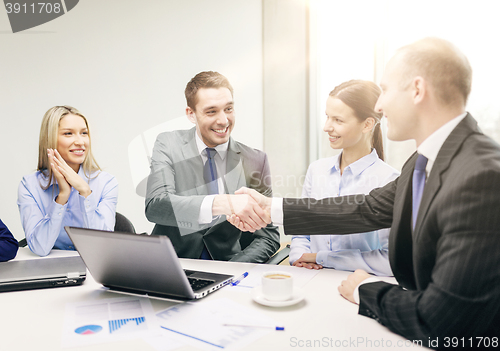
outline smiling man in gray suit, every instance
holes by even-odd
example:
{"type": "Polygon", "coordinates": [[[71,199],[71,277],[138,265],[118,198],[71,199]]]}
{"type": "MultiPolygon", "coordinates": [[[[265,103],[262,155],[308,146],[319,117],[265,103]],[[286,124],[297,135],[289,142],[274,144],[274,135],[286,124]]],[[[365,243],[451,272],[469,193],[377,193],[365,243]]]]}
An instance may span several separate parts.
{"type": "Polygon", "coordinates": [[[191,129],[163,133],[158,136],[154,148],[151,163],[151,172],[148,180],[146,202],[146,215],[149,221],[156,223],[152,235],[166,235],[170,238],[179,257],[262,263],[275,253],[279,246],[279,230],[271,224],[254,232],[242,232],[227,222],[224,214],[239,213],[242,206],[249,202],[258,207],[251,197],[244,198],[227,196],[243,186],[251,188],[267,196],[271,196],[270,171],[266,154],[236,141],[230,137],[235,121],[233,90],[227,79],[219,73],[210,71],[197,74],[187,85],[185,91],[187,103],[186,113],[188,119],[196,125],[191,129]]]}
{"type": "MultiPolygon", "coordinates": [[[[359,269],[340,285],[339,292],[349,301],[359,303],[359,313],[375,319],[393,331],[411,340],[421,340],[424,346],[440,349],[486,349],[499,346],[500,326],[500,146],[481,132],[472,116],[464,110],[471,87],[472,70],[466,57],[452,43],[436,38],[426,38],[400,49],[388,63],[381,82],[382,91],[375,109],[383,112],[387,120],[389,138],[396,141],[416,139],[417,151],[404,165],[400,177],[382,188],[373,190],[370,194],[323,200],[293,199],[267,199],[248,189],[240,191],[251,195],[270,212],[274,223],[283,223],[286,235],[353,233],[391,227],[389,242],[390,264],[399,286],[378,281],[359,269]]],[[[236,217],[230,217],[234,224],[250,230],[259,227],[241,223],[236,217]]]]}

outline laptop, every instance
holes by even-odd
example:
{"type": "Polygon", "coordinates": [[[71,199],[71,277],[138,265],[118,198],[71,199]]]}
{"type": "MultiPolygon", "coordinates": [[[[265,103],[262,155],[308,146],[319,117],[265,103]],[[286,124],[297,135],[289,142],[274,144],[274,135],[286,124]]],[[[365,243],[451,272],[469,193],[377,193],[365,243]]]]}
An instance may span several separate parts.
{"type": "Polygon", "coordinates": [[[17,260],[0,263],[0,292],[14,291],[47,288],[81,285],[86,278],[86,267],[80,256],[74,256],[70,257],[60,257],[23,260],[17,260]]]}
{"type": "Polygon", "coordinates": [[[65,226],[65,229],[93,277],[97,282],[110,289],[122,292],[180,300],[199,299],[231,282],[234,276],[200,271],[183,270],[174,248],[168,236],[142,235],[72,227],[65,226]]]}

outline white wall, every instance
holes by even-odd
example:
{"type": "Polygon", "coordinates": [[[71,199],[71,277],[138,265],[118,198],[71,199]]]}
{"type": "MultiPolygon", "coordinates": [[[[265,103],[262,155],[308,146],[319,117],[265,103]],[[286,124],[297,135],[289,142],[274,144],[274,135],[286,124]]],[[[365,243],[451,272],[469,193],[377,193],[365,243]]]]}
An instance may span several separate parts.
{"type": "MultiPolygon", "coordinates": [[[[283,197],[301,197],[303,181],[308,165],[309,143],[308,121],[309,117],[308,111],[308,40],[307,36],[308,16],[307,0],[263,0],[264,75],[264,149],[269,157],[273,183],[273,195],[283,197]]],[[[282,237],[283,241],[289,241],[291,237],[282,237]]]]}
{"type": "Polygon", "coordinates": [[[169,120],[183,115],[185,106],[183,91],[188,80],[201,70],[216,70],[227,76],[235,89],[236,125],[232,135],[243,143],[259,148],[263,147],[262,28],[262,0],[188,0],[182,1],[142,0],[84,0],[65,15],[55,20],[26,31],[12,34],[6,12],[0,9],[0,145],[2,165],[1,180],[0,217],[19,240],[24,237],[16,203],[18,185],[23,175],[34,172],[37,164],[38,137],[41,119],[46,110],[55,105],[68,104],[80,109],[89,119],[93,140],[93,149],[100,166],[106,171],[116,176],[120,184],[118,211],[130,218],[138,231],[151,231],[152,225],[144,217],[144,199],[136,194],[132,181],[128,158],[128,144],[140,133],[169,120]]]}

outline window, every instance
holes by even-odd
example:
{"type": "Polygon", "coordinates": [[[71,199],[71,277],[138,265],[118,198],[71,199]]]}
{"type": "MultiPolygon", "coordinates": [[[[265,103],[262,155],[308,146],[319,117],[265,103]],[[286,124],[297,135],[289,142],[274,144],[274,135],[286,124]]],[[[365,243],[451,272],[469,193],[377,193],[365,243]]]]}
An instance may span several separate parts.
{"type": "MultiPolygon", "coordinates": [[[[500,142],[500,89],[497,84],[500,80],[500,49],[499,43],[500,23],[497,18],[497,0],[475,2],[442,0],[438,1],[423,0],[416,2],[407,2],[391,0],[363,1],[350,1],[310,0],[311,28],[311,91],[315,93],[311,105],[311,140],[316,142],[311,151],[311,161],[333,154],[322,129],[325,119],[324,108],[329,92],[337,85],[347,80],[354,79],[372,80],[378,84],[386,63],[397,48],[427,36],[436,36],[451,41],[463,51],[470,61],[473,71],[472,91],[466,108],[479,123],[484,133],[500,142]]],[[[415,141],[393,142],[386,140],[386,161],[396,168],[400,169],[405,160],[415,149],[415,141]]]]}

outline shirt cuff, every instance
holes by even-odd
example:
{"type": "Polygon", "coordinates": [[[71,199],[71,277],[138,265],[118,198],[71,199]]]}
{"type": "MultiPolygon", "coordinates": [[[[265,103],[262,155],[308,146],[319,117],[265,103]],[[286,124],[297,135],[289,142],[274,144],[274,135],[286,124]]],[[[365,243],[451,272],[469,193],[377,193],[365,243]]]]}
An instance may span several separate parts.
{"type": "Polygon", "coordinates": [[[62,205],[56,202],[57,197],[52,200],[52,205],[51,207],[45,216],[45,217],[49,218],[48,212],[49,214],[50,212],[50,218],[54,218],[56,216],[63,218],[62,217],[64,213],[65,213],[68,206],[68,203],[69,201],[62,205]]]}
{"type": "Polygon", "coordinates": [[[283,225],[283,198],[272,198],[271,211],[271,221],[272,221],[274,225],[283,225]]]}
{"type": "Polygon", "coordinates": [[[200,211],[198,219],[198,223],[201,224],[206,224],[211,223],[213,219],[212,210],[213,202],[216,195],[214,194],[212,195],[207,195],[203,200],[200,209],[200,211]]]}
{"type": "MultiPolygon", "coordinates": [[[[327,264],[328,256],[328,254],[332,251],[323,250],[316,253],[316,263],[321,265],[324,266],[327,264]]],[[[332,267],[330,268],[334,268],[336,267],[332,267]]]]}
{"type": "Polygon", "coordinates": [[[80,210],[83,212],[90,213],[96,211],[97,207],[98,204],[96,203],[94,194],[92,191],[86,198],[77,192],[77,194],[79,198],[80,206],[80,210]]]}
{"type": "Polygon", "coordinates": [[[371,277],[364,280],[359,284],[356,287],[353,293],[353,298],[355,302],[355,303],[359,305],[360,301],[359,294],[359,287],[364,284],[377,282],[383,280],[376,277],[371,277]]]}

